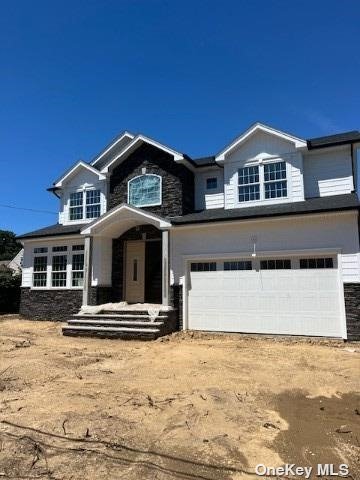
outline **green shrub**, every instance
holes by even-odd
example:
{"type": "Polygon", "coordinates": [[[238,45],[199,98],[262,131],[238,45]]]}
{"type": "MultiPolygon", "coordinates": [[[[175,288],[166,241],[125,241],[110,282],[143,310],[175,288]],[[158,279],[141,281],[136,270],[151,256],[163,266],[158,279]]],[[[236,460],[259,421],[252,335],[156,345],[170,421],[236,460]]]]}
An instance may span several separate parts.
{"type": "Polygon", "coordinates": [[[9,269],[5,269],[0,271],[0,313],[14,313],[19,311],[20,297],[21,274],[13,275],[13,272],[9,269]]]}

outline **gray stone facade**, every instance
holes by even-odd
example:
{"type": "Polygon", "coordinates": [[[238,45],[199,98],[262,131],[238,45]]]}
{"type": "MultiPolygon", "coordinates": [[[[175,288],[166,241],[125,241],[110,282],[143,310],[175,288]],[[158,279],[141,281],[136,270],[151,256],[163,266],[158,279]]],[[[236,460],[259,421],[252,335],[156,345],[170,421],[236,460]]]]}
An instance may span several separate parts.
{"type": "Polygon", "coordinates": [[[345,283],[344,288],[345,304],[346,316],[347,330],[348,340],[360,340],[360,284],[356,283],[345,283]]]}
{"type": "Polygon", "coordinates": [[[148,174],[156,174],[162,176],[162,204],[158,206],[148,207],[141,208],[146,211],[150,211],[163,217],[183,215],[194,211],[194,175],[189,169],[182,165],[175,162],[172,156],[165,152],[149,145],[143,145],[133,153],[113,171],[110,180],[109,208],[128,201],[128,181],[133,178],[142,174],[144,168],[148,174]]]}
{"type": "Polygon", "coordinates": [[[175,308],[177,312],[177,321],[178,319],[177,327],[178,331],[183,329],[183,286],[181,285],[172,285],[170,288],[170,302],[171,306],[175,308]]]}
{"type": "Polygon", "coordinates": [[[82,290],[33,290],[29,288],[21,288],[20,314],[29,319],[42,320],[64,321],[69,319],[70,315],[78,313],[82,304],[82,290]]]}

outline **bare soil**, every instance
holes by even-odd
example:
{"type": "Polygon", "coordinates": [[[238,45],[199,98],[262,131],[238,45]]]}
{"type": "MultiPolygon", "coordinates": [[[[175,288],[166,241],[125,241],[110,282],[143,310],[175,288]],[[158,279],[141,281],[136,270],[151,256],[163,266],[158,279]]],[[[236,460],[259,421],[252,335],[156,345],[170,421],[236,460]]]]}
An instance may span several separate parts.
{"type": "Polygon", "coordinates": [[[349,463],[351,479],[360,479],[360,345],[328,341],[292,340],[233,335],[179,333],[151,342],[144,342],[65,337],[61,336],[61,323],[24,321],[15,316],[2,316],[0,322],[0,478],[77,480],[82,479],[122,479],[131,480],[206,479],[211,480],[256,478],[254,467],[260,463],[271,467],[293,462],[300,466],[312,466],[318,463],[349,463]]]}

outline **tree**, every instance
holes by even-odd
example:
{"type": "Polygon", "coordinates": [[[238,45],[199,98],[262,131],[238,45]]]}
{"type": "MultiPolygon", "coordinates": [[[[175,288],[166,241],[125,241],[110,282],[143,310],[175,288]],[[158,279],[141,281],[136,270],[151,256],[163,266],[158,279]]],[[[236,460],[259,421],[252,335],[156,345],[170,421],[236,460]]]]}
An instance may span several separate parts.
{"type": "Polygon", "coordinates": [[[0,230],[0,260],[12,260],[21,249],[22,247],[21,243],[16,240],[16,236],[14,232],[4,230],[0,230]]]}

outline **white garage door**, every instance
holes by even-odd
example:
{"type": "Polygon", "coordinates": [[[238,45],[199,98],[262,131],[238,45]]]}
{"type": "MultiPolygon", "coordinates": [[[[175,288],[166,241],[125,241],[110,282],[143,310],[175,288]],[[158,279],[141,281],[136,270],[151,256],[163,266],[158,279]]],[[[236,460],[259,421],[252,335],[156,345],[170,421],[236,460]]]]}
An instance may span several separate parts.
{"type": "Polygon", "coordinates": [[[239,259],[211,262],[194,262],[190,264],[188,294],[188,328],[196,330],[299,335],[342,337],[342,301],[339,291],[339,279],[336,258],[286,258],[281,259],[243,260],[239,259]]]}

